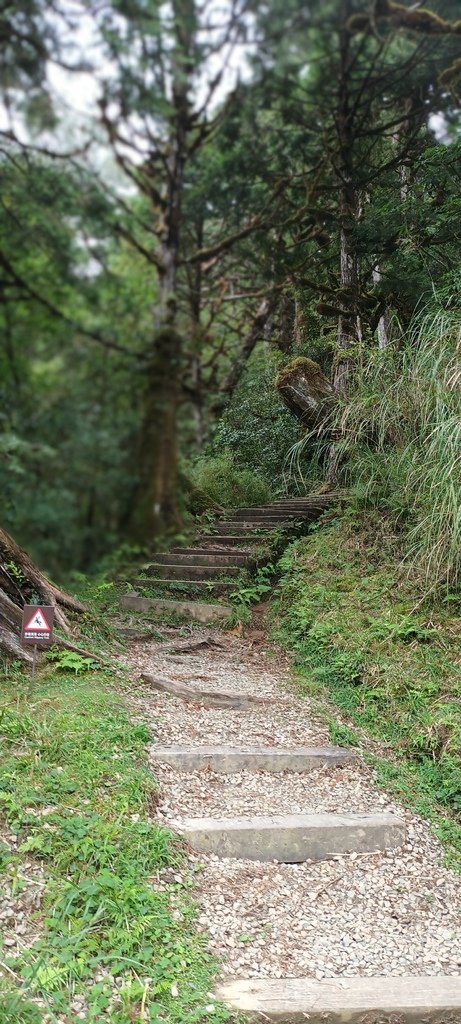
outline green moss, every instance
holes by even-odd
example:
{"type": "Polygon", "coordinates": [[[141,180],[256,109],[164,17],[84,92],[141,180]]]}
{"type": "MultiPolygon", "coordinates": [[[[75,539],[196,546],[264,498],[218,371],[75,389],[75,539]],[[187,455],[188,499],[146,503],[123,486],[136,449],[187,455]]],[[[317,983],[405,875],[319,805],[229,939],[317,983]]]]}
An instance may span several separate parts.
{"type": "MultiPolygon", "coordinates": [[[[129,1024],[145,1015],[165,1023],[204,1018],[214,969],[202,937],[194,931],[194,909],[189,893],[192,882],[183,864],[183,854],[177,839],[149,819],[156,800],[155,784],[145,759],[145,744],[151,739],[146,726],[128,721],[121,698],[112,692],[103,676],[89,676],[84,679],[48,673],[40,677],[32,693],[29,680],[21,674],[9,676],[3,685],[0,705],[2,772],[0,786],[3,823],[18,838],[13,851],[3,850],[2,868],[5,885],[21,884],[26,859],[41,861],[46,881],[37,929],[39,936],[30,948],[23,946],[15,957],[6,948],[1,955],[7,972],[0,984],[0,1021],[36,1024],[44,1019],[75,1019],[71,1001],[76,995],[86,1003],[85,1021],[129,1024]],[[161,890],[153,884],[158,871],[168,865],[182,869],[176,881],[161,890]]],[[[216,1024],[227,1016],[219,1007],[206,1017],[216,1024]]]]}
{"type": "Polygon", "coordinates": [[[459,22],[452,23],[444,19],[434,12],[426,8],[413,9],[389,0],[375,0],[374,9],[370,14],[355,14],[349,20],[347,26],[351,33],[363,32],[372,27],[375,20],[389,20],[394,27],[425,34],[457,34],[459,30],[459,22]]]}
{"type": "Polygon", "coordinates": [[[438,604],[426,605],[401,566],[399,539],[387,532],[387,522],[377,514],[355,521],[346,515],[331,526],[291,545],[279,564],[282,574],[274,604],[277,637],[295,653],[301,692],[329,696],[356,726],[362,727],[372,738],[385,741],[393,752],[388,763],[388,779],[394,771],[394,786],[401,796],[436,819],[439,834],[461,854],[461,717],[459,713],[461,694],[461,633],[459,625],[460,594],[438,604]]]}
{"type": "Polygon", "coordinates": [[[318,363],[306,357],[297,357],[288,364],[277,374],[276,381],[276,386],[279,390],[295,381],[301,376],[305,379],[311,389],[318,394],[318,398],[323,398],[331,392],[331,387],[330,383],[323,373],[318,363]]]}

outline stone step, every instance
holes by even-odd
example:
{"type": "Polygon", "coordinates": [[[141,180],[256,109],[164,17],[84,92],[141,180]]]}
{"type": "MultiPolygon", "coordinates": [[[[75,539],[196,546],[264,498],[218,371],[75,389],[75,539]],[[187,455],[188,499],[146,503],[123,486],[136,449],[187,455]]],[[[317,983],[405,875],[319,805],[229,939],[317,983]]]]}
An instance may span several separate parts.
{"type": "Polygon", "coordinates": [[[237,1013],[250,1016],[251,1021],[274,1022],[278,1024],[365,1024],[459,1024],[461,1020],[461,976],[342,977],[317,981],[310,978],[264,979],[240,979],[220,984],[215,997],[237,1013]]]}
{"type": "Polygon", "coordinates": [[[243,535],[252,540],[252,531],[270,531],[284,527],[288,527],[292,525],[281,520],[260,520],[249,522],[243,520],[233,521],[223,521],[215,524],[214,528],[216,532],[213,537],[219,534],[226,536],[231,535],[236,536],[240,534],[239,539],[240,543],[243,535]]]}
{"type": "Polygon", "coordinates": [[[269,504],[289,504],[301,502],[305,504],[322,506],[342,500],[346,497],[346,491],[331,491],[331,492],[307,494],[291,497],[279,498],[269,504]]]}
{"type": "Polygon", "coordinates": [[[229,774],[238,773],[244,770],[262,770],[268,772],[305,772],[322,767],[339,767],[354,761],[357,757],[347,749],[332,746],[323,748],[302,747],[291,749],[285,748],[256,746],[238,747],[214,746],[167,746],[154,745],[150,750],[153,760],[160,763],[167,763],[182,771],[196,771],[208,768],[217,773],[229,774]]]}
{"type": "Polygon", "coordinates": [[[285,500],[271,503],[267,508],[274,510],[284,509],[285,510],[301,509],[307,511],[311,511],[316,514],[325,508],[329,507],[332,502],[326,501],[323,496],[317,500],[312,499],[306,500],[301,499],[285,500]]]}
{"type": "Polygon", "coordinates": [[[309,860],[319,860],[349,852],[366,853],[401,846],[405,838],[405,825],[393,814],[376,812],[371,814],[323,813],[226,818],[191,818],[183,820],[180,830],[192,847],[197,851],[222,857],[262,861],[274,861],[286,863],[297,863],[309,860]]]}
{"type": "Polygon", "coordinates": [[[237,565],[219,566],[173,564],[163,564],[151,563],[145,571],[148,572],[149,580],[158,579],[166,579],[186,581],[191,580],[195,581],[212,580],[218,580],[222,577],[239,577],[242,573],[242,567],[237,565]]]}
{"type": "Polygon", "coordinates": [[[200,545],[205,544],[210,544],[216,547],[229,548],[242,547],[242,540],[246,539],[247,543],[251,543],[252,548],[263,541],[256,535],[244,538],[241,531],[238,533],[231,533],[229,530],[229,533],[210,534],[198,536],[197,541],[200,545]]]}
{"type": "Polygon", "coordinates": [[[285,517],[302,518],[312,516],[317,514],[312,509],[298,508],[277,508],[271,507],[269,508],[257,508],[246,510],[240,510],[234,514],[233,518],[234,522],[243,519],[246,521],[251,521],[262,518],[277,519],[285,517]]]}
{"type": "MultiPolygon", "coordinates": [[[[155,564],[170,565],[188,565],[206,567],[246,566],[255,563],[248,554],[224,554],[217,552],[205,552],[192,549],[189,551],[173,551],[170,553],[165,553],[155,554],[155,564]]],[[[152,565],[150,564],[143,567],[143,571],[148,572],[152,565]]]]}
{"type": "MultiPolygon", "coordinates": [[[[172,547],[171,553],[178,553],[213,555],[221,556],[226,558],[235,556],[249,559],[250,561],[254,559],[254,552],[248,549],[231,545],[227,548],[221,541],[220,537],[216,538],[214,542],[207,542],[203,536],[197,546],[186,548],[172,547]]],[[[241,536],[236,539],[241,543],[241,536]]]]}
{"type": "Polygon", "coordinates": [[[213,622],[227,619],[232,614],[232,607],[225,605],[219,605],[190,601],[182,601],[145,598],[135,594],[129,594],[122,597],[120,604],[122,610],[145,613],[173,614],[191,618],[201,622],[213,622]]]}
{"type": "Polygon", "coordinates": [[[283,512],[279,513],[257,513],[253,515],[251,513],[244,516],[234,516],[219,521],[222,522],[233,525],[245,523],[252,525],[256,522],[270,523],[278,523],[282,519],[292,520],[296,518],[296,514],[289,512],[283,512]]]}
{"type": "Polygon", "coordinates": [[[300,509],[311,511],[316,514],[338,501],[343,495],[336,493],[332,494],[313,495],[304,497],[280,499],[263,506],[243,506],[236,510],[236,513],[250,513],[254,511],[262,511],[270,513],[274,511],[300,509]]]}
{"type": "Polygon", "coordinates": [[[214,596],[226,596],[235,591],[237,586],[236,582],[230,582],[199,580],[192,580],[172,578],[159,578],[151,577],[149,578],[139,578],[132,581],[135,587],[154,588],[178,588],[178,597],[180,596],[179,587],[185,594],[185,596],[206,596],[211,594],[214,596]]]}

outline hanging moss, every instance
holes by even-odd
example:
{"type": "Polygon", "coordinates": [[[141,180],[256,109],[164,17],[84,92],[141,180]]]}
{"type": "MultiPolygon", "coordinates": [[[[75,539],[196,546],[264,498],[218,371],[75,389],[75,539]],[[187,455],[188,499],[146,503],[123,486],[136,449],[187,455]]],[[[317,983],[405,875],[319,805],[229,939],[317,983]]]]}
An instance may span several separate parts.
{"type": "Polygon", "coordinates": [[[344,314],[343,308],[324,301],[316,303],[316,311],[322,316],[332,317],[336,318],[344,314]]]}
{"type": "Polygon", "coordinates": [[[375,4],[369,15],[363,14],[353,15],[348,22],[348,30],[352,33],[367,31],[378,20],[390,20],[393,27],[426,34],[461,34],[461,21],[449,22],[434,12],[426,8],[413,9],[389,0],[375,0],[375,4]]]}
{"type": "Polygon", "coordinates": [[[458,58],[455,62],[440,74],[439,79],[440,84],[448,88],[452,89],[456,83],[461,77],[461,58],[458,58]]]}
{"type": "Polygon", "coordinates": [[[347,30],[352,34],[356,34],[364,32],[371,28],[371,20],[369,15],[365,14],[355,14],[348,19],[347,26],[347,30]]]}

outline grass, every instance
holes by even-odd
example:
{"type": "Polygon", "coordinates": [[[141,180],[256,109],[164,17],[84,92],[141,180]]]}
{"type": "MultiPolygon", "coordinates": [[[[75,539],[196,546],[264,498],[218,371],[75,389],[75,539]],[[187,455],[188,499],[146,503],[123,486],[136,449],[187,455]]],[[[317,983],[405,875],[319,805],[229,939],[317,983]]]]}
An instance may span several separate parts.
{"type": "Polygon", "coordinates": [[[391,532],[389,521],[379,513],[344,516],[290,546],[279,563],[281,578],[273,604],[276,637],[295,653],[301,692],[328,696],[343,713],[345,724],[331,724],[330,732],[333,742],[358,743],[357,727],[381,744],[385,757],[377,757],[378,777],[407,803],[434,821],[437,833],[461,864],[461,632],[459,622],[461,593],[443,593],[438,601],[423,598],[401,565],[401,538],[391,532]]]}
{"type": "Polygon", "coordinates": [[[79,675],[47,668],[39,677],[31,693],[30,682],[19,668],[7,674],[0,698],[1,779],[0,783],[2,815],[8,833],[18,838],[12,853],[5,843],[0,868],[6,887],[14,879],[24,885],[24,861],[34,859],[42,864],[47,884],[36,923],[37,940],[14,956],[6,945],[1,951],[0,1024],[76,1021],[72,999],[84,1000],[84,1021],[129,1024],[133,1022],[222,1021],[227,1011],[209,1006],[214,965],[206,951],[203,940],[195,931],[191,884],[178,841],[167,831],[150,822],[149,813],[156,801],[155,783],[146,765],[145,744],[150,739],[146,726],[129,722],[120,697],[115,694],[107,677],[90,672],[79,675]],[[178,871],[177,880],[161,891],[154,886],[158,870],[168,866],[178,871]]]}
{"type": "Polygon", "coordinates": [[[458,303],[450,295],[433,296],[430,306],[416,317],[408,333],[387,349],[368,354],[362,366],[358,368],[353,392],[336,411],[336,423],[342,439],[339,446],[346,481],[367,504],[387,509],[398,527],[404,522],[407,533],[405,554],[408,562],[424,580],[425,592],[435,594],[442,585],[448,589],[457,587],[461,580],[461,435],[460,364],[461,316],[458,303]]]}

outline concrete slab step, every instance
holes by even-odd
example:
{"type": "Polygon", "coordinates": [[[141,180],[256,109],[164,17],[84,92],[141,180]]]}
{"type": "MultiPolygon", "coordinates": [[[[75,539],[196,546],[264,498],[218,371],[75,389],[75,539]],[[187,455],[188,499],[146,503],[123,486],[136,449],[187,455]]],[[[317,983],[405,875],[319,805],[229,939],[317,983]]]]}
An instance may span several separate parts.
{"type": "Polygon", "coordinates": [[[144,570],[150,579],[176,579],[184,581],[191,580],[195,581],[212,580],[216,581],[221,577],[239,577],[244,570],[239,565],[219,566],[211,566],[176,564],[162,564],[152,563],[144,570]]]}
{"type": "Polygon", "coordinates": [[[225,536],[230,534],[234,536],[240,535],[239,540],[241,543],[242,537],[248,538],[248,542],[252,537],[252,531],[267,532],[280,527],[293,525],[280,520],[275,521],[273,520],[253,521],[249,523],[243,520],[233,521],[227,520],[215,524],[215,532],[212,536],[214,537],[219,534],[225,536]]]}
{"type": "Polygon", "coordinates": [[[275,747],[251,746],[234,747],[218,746],[165,746],[155,745],[149,750],[154,761],[171,765],[181,771],[195,771],[209,768],[216,773],[229,774],[237,773],[243,770],[262,770],[268,772],[307,772],[320,767],[339,767],[357,760],[356,756],[349,750],[335,746],[320,748],[301,747],[292,749],[275,747]]]}
{"type": "Polygon", "coordinates": [[[214,622],[227,619],[232,611],[231,607],[224,604],[220,605],[190,601],[186,601],[144,598],[136,594],[130,594],[122,597],[120,604],[121,609],[141,613],[170,613],[190,618],[202,622],[214,622]]]}
{"type": "Polygon", "coordinates": [[[248,1015],[251,1021],[276,1022],[282,1024],[369,1024],[458,1024],[461,1020],[461,977],[438,976],[376,977],[342,977],[317,981],[309,978],[265,979],[241,979],[220,984],[215,997],[240,1014],[248,1015]]]}
{"type": "MultiPolygon", "coordinates": [[[[254,553],[249,549],[239,546],[230,544],[227,548],[222,542],[220,537],[212,542],[207,542],[206,538],[202,537],[196,546],[188,548],[172,548],[170,552],[175,553],[214,555],[221,556],[226,558],[235,556],[238,558],[244,558],[252,561],[254,558],[254,553]]],[[[241,546],[241,537],[237,537],[239,544],[241,546]]]]}
{"type": "MultiPolygon", "coordinates": [[[[248,554],[224,554],[217,552],[207,552],[195,549],[191,549],[187,551],[174,551],[167,553],[159,553],[154,556],[155,560],[154,564],[171,565],[188,565],[205,567],[247,566],[255,562],[248,554]]],[[[144,571],[149,572],[152,563],[143,567],[144,571]]]]}
{"type": "Polygon", "coordinates": [[[337,492],[329,494],[313,495],[303,497],[279,499],[262,506],[244,506],[236,510],[235,514],[240,513],[250,513],[256,511],[263,511],[269,513],[283,509],[289,510],[302,508],[307,511],[309,510],[316,514],[326,508],[338,501],[343,495],[337,492]]]}
{"type": "Polygon", "coordinates": [[[278,508],[272,507],[267,508],[257,508],[246,510],[240,510],[234,514],[234,520],[244,519],[246,521],[252,521],[260,518],[277,519],[285,517],[311,517],[316,515],[317,513],[311,509],[307,509],[303,507],[278,508]]]}
{"type": "Polygon", "coordinates": [[[180,831],[195,850],[223,857],[262,861],[276,861],[286,863],[298,863],[308,860],[321,860],[337,854],[352,852],[363,853],[396,848],[405,841],[405,824],[393,814],[379,812],[370,814],[303,814],[229,818],[191,818],[183,820],[180,831]]]}
{"type": "Polygon", "coordinates": [[[184,593],[187,599],[187,595],[194,596],[206,596],[211,594],[214,596],[226,596],[236,590],[237,583],[217,581],[195,580],[183,580],[175,578],[151,578],[139,578],[132,581],[134,586],[138,588],[153,588],[167,590],[170,588],[178,588],[178,598],[184,593]],[[181,595],[179,593],[179,587],[181,591],[181,595]]]}
{"type": "Polygon", "coordinates": [[[256,535],[252,535],[245,537],[241,530],[239,533],[233,533],[229,530],[226,534],[223,529],[222,533],[209,534],[200,536],[197,540],[200,545],[208,543],[213,545],[214,547],[219,546],[225,548],[232,548],[237,547],[241,549],[243,541],[247,545],[251,545],[252,549],[264,541],[256,535]]]}
{"type": "Polygon", "coordinates": [[[220,520],[223,522],[234,525],[245,523],[251,525],[261,522],[270,524],[275,523],[277,524],[281,519],[291,520],[296,518],[296,514],[289,512],[282,512],[279,514],[257,513],[253,515],[250,514],[246,516],[234,516],[225,520],[220,520]]]}

